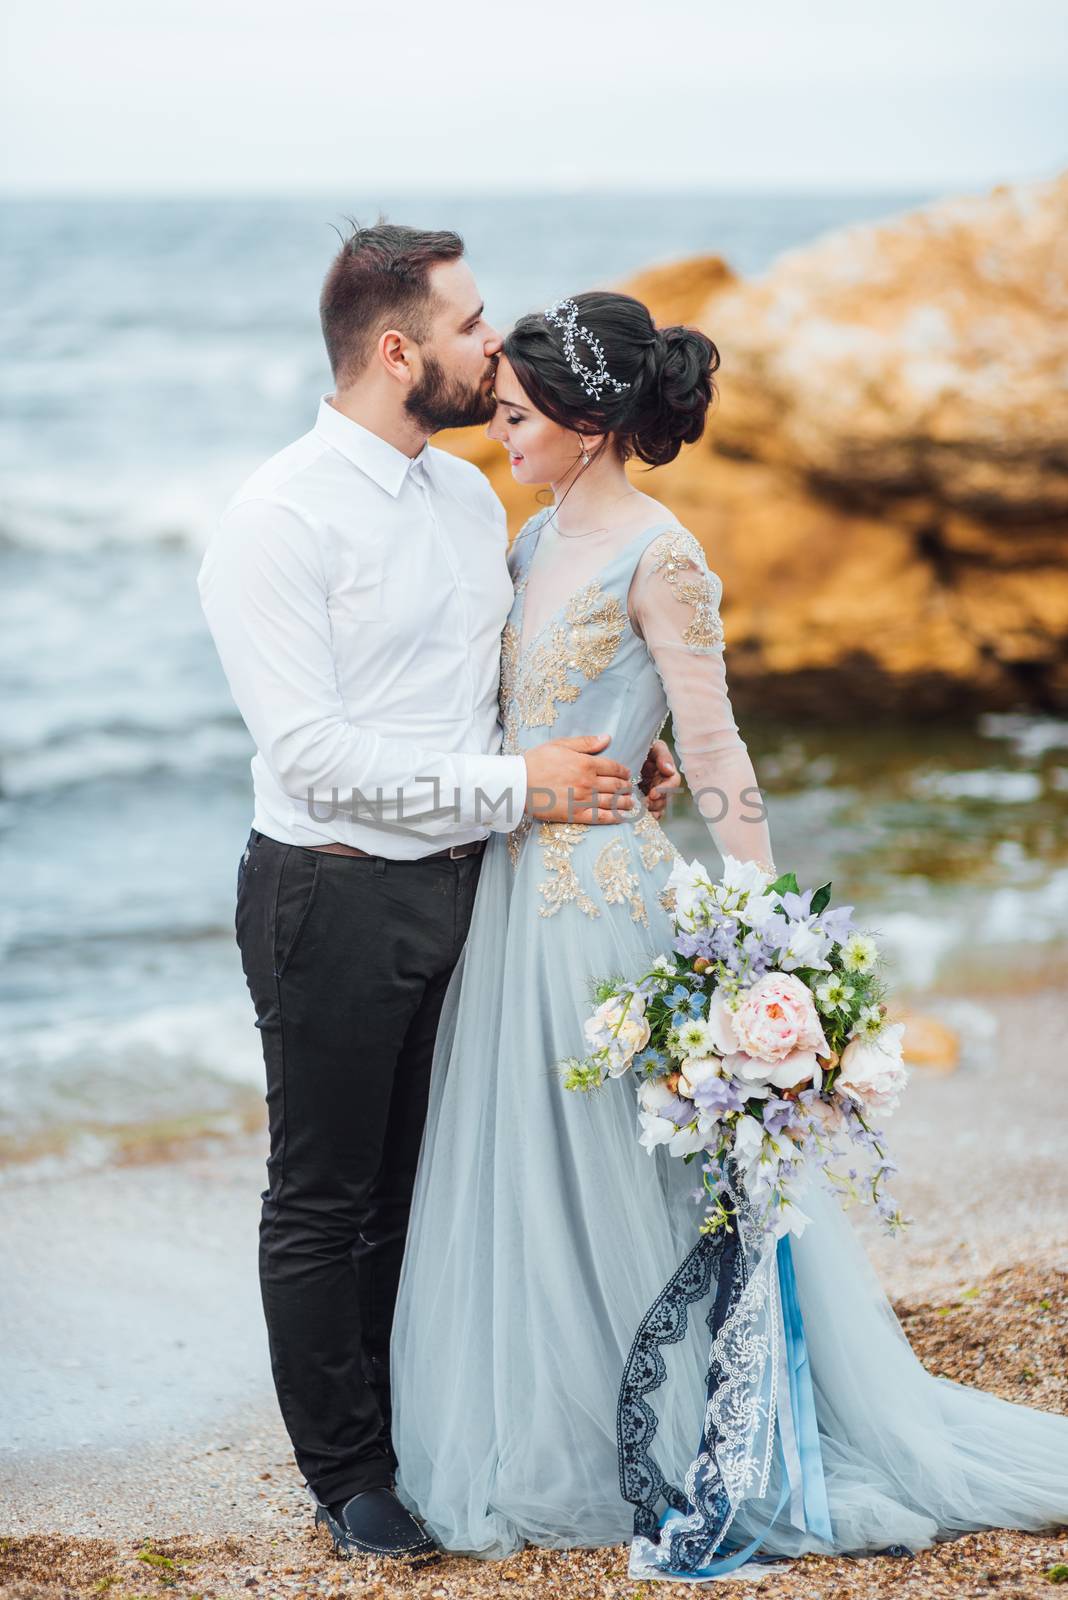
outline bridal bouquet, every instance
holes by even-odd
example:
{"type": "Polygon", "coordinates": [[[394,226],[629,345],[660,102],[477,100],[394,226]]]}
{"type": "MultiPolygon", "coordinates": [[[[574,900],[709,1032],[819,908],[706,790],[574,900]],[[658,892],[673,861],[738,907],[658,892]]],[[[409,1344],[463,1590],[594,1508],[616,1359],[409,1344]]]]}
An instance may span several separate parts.
{"type": "Polygon", "coordinates": [[[694,1198],[705,1206],[702,1234],[731,1227],[739,1181],[752,1217],[775,1236],[800,1235],[808,1222],[801,1201],[814,1174],[820,1170],[844,1204],[871,1203],[891,1231],[905,1224],[883,1184],[896,1169],[873,1122],[894,1109],[907,1079],[902,1057],[903,1024],[888,1022],[875,941],[852,922],[852,906],[830,908],[830,883],[802,894],[792,871],[773,879],[762,868],[727,856],[722,880],[714,883],[700,862],[676,861],[664,898],[675,924],[671,953],[659,954],[640,978],[601,981],[595,989],[596,1009],[584,1025],[589,1055],[560,1062],[566,1088],[584,1092],[631,1071],[638,1077],[640,1143],[651,1152],[660,1144],[688,1162],[700,1157],[703,1181],[694,1198]]]}

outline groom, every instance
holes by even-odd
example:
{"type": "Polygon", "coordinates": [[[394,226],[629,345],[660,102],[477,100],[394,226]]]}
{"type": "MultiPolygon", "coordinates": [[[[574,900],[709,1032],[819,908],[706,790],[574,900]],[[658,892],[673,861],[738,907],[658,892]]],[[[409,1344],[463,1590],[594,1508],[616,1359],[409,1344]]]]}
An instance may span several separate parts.
{"type": "MultiPolygon", "coordinates": [[[[515,828],[523,817],[614,825],[635,804],[629,771],[605,755],[606,735],[550,740],[522,754],[502,754],[497,704],[501,634],[512,602],[504,508],[477,467],[426,442],[438,430],[490,421],[499,335],[489,324],[459,236],[383,223],[351,233],[331,266],[321,294],[321,322],[336,389],[321,401],[314,428],[255,472],[227,506],[197,576],[203,607],[235,701],[253,737],[254,820],[238,870],[236,934],[265,1055],[270,1145],[260,1231],[260,1276],[274,1382],[295,1455],[339,1552],[423,1556],[434,1545],[391,1491],[395,1462],[390,1439],[389,1342],[440,1009],[468,929],[486,836],[515,828]]],[[[665,746],[656,744],[643,771],[643,787],[664,775],[656,812],[679,781],[665,746]]]]}

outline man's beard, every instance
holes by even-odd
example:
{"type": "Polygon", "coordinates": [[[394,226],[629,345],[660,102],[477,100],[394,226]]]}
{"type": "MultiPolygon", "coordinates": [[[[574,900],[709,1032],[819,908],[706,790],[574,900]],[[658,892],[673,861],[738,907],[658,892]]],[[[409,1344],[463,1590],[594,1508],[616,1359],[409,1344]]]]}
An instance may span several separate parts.
{"type": "Polygon", "coordinates": [[[428,434],[449,428],[458,428],[491,421],[497,408],[492,392],[479,385],[470,389],[458,381],[449,379],[440,363],[430,355],[424,357],[424,374],[404,402],[406,411],[428,434]]]}

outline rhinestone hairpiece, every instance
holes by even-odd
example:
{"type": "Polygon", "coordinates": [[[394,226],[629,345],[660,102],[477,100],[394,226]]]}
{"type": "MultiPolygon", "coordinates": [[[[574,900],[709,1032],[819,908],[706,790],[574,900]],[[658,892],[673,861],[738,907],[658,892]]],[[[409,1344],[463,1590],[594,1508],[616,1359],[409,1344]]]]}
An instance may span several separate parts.
{"type": "Polygon", "coordinates": [[[586,393],[600,401],[602,388],[610,385],[617,393],[631,387],[630,383],[616,380],[608,372],[602,345],[587,327],[579,323],[577,305],[573,299],[564,298],[550,306],[543,312],[546,322],[563,330],[563,351],[572,370],[582,383],[586,393]],[[586,366],[579,357],[576,348],[577,341],[581,341],[597,361],[596,371],[586,366]]]}

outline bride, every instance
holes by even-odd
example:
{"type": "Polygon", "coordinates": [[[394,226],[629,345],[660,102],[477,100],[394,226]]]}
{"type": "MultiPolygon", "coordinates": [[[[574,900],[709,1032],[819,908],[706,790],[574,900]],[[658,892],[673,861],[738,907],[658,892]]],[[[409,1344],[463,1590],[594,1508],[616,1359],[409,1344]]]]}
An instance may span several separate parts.
{"type": "MultiPolygon", "coordinates": [[[[489,840],[469,935],[442,1017],[392,1344],[393,1438],[400,1465],[397,1491],[446,1549],[500,1558],[527,1543],[557,1547],[617,1544],[631,1537],[634,1510],[621,1493],[616,1433],[619,1385],[637,1327],[698,1236],[693,1169],[659,1147],[651,1156],[639,1146],[631,1081],[609,1083],[595,1101],[565,1093],[553,1064],[581,1049],[593,978],[641,971],[672,939],[665,887],[677,852],[648,812],[613,829],[525,820],[513,833],[489,840]]],[[[703,433],[719,356],[711,340],[690,327],[655,328],[646,307],[628,295],[594,292],[523,318],[503,343],[490,436],[506,448],[516,482],[552,486],[553,503],[524,524],[509,555],[516,596],[502,645],[501,699],[506,751],[596,726],[610,733],[616,759],[637,767],[670,711],[680,762],[718,851],[775,872],[765,809],[727,694],[719,582],[694,535],[626,477],[628,458],[663,466],[703,433]]],[[[731,1549],[748,1544],[766,1555],[919,1549],[961,1531],[996,1526],[1038,1529],[1068,1518],[1068,1422],[929,1375],[914,1356],[837,1201],[819,1193],[806,1205],[813,1222],[792,1248],[818,1437],[806,1465],[805,1516],[782,1490],[780,1457],[735,1508],[731,1549]]],[[[669,1483],[683,1484],[704,1418],[707,1341],[697,1316],[667,1354],[656,1429],[658,1463],[669,1483]]]]}

